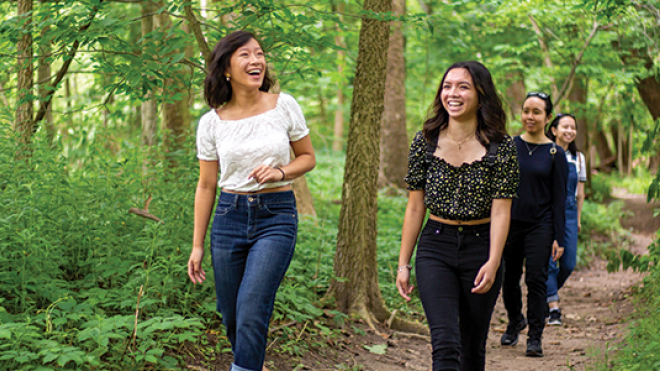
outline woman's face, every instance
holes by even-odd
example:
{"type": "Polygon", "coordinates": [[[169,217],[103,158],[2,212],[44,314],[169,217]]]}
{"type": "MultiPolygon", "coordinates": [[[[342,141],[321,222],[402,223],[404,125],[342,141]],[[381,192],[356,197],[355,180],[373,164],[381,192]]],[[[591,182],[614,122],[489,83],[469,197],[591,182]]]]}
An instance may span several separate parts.
{"type": "Polygon", "coordinates": [[[576,123],[572,117],[568,116],[563,116],[559,121],[556,127],[551,128],[552,132],[555,136],[557,144],[561,146],[566,146],[575,140],[577,132],[576,123]]]}
{"type": "Polygon", "coordinates": [[[229,75],[232,87],[242,86],[246,88],[261,88],[266,71],[266,63],[264,53],[256,39],[252,39],[244,45],[238,48],[232,55],[230,59],[230,67],[225,71],[225,76],[229,75]]]}
{"type": "Polygon", "coordinates": [[[550,120],[551,116],[546,114],[546,106],[545,101],[537,97],[530,97],[524,102],[521,116],[523,127],[528,134],[538,134],[539,132],[543,133],[545,126],[550,120]]]}
{"type": "Polygon", "coordinates": [[[441,99],[443,106],[448,113],[450,118],[463,120],[475,117],[479,104],[479,97],[471,76],[467,69],[463,68],[454,68],[449,71],[445,77],[441,89],[441,99]]]}

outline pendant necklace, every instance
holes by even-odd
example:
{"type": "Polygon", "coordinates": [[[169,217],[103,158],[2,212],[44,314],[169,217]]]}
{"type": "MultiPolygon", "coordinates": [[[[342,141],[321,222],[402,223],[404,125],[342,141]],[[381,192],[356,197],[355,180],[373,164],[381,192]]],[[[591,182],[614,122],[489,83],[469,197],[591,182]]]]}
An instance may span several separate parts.
{"type": "Polygon", "coordinates": [[[448,137],[457,144],[458,148],[458,150],[461,150],[461,146],[467,142],[474,137],[474,134],[471,135],[466,139],[462,141],[457,141],[448,133],[447,132],[448,137]]]}
{"type": "Polygon", "coordinates": [[[528,144],[527,142],[523,140],[524,143],[528,151],[529,156],[532,156],[533,152],[541,146],[537,144],[533,149],[530,149],[528,144]]]}

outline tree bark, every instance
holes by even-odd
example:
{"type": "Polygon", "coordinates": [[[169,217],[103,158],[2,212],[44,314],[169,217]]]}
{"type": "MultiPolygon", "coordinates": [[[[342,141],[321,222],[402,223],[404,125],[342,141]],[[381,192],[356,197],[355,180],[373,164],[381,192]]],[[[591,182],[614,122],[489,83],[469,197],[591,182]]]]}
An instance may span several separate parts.
{"type": "MultiPolygon", "coordinates": [[[[51,74],[51,67],[50,63],[45,56],[50,54],[52,50],[50,40],[42,40],[39,49],[39,53],[40,57],[38,63],[37,81],[42,82],[39,86],[38,91],[38,96],[42,99],[46,97],[50,94],[53,94],[49,90],[45,88],[46,82],[51,74]]],[[[56,135],[56,130],[54,126],[52,112],[52,105],[50,105],[46,108],[46,112],[44,117],[47,140],[49,145],[52,146],[56,135]]],[[[50,28],[49,26],[42,27],[41,33],[42,39],[47,34],[50,28]]]]}
{"type": "MultiPolygon", "coordinates": [[[[405,40],[402,30],[403,24],[399,21],[393,21],[391,25],[386,78],[384,104],[384,112],[382,118],[382,132],[380,138],[380,163],[379,186],[392,186],[406,189],[406,184],[403,179],[407,172],[407,165],[408,143],[407,139],[406,120],[405,60],[404,56],[405,40]]],[[[392,0],[392,11],[397,15],[401,16],[406,14],[405,0],[392,0]]]]}
{"type": "Polygon", "coordinates": [[[33,103],[30,97],[33,86],[33,66],[31,25],[32,19],[32,0],[18,0],[17,11],[19,18],[25,18],[22,35],[18,42],[17,47],[18,56],[17,63],[17,100],[19,103],[16,108],[16,129],[20,135],[20,140],[23,148],[19,149],[22,153],[18,156],[29,156],[29,147],[33,133],[33,103]]]}
{"type": "Polygon", "coordinates": [[[524,101],[526,97],[526,89],[522,72],[516,71],[508,74],[507,79],[513,82],[507,87],[506,92],[506,96],[505,98],[509,107],[509,112],[511,120],[512,120],[521,115],[522,107],[524,101]]]}
{"type": "MultiPolygon", "coordinates": [[[[380,129],[384,103],[385,77],[389,39],[389,23],[364,17],[360,31],[357,61],[348,138],[337,246],[334,262],[334,271],[339,280],[332,280],[329,293],[335,297],[338,309],[345,313],[355,313],[364,319],[373,328],[375,321],[386,321],[390,316],[382,298],[378,282],[376,253],[377,221],[377,189],[380,129]]],[[[387,12],[391,7],[391,0],[364,0],[364,11],[387,12]]]]}
{"type": "MultiPolygon", "coordinates": [[[[145,95],[146,100],[141,105],[141,140],[142,144],[152,148],[156,143],[157,121],[157,110],[158,108],[156,99],[154,97],[154,90],[149,90],[145,95]]],[[[145,1],[141,3],[142,20],[141,18],[141,30],[143,38],[153,30],[154,22],[152,13],[156,10],[155,4],[150,1],[145,1]]],[[[144,43],[148,43],[145,39],[144,43]]]]}
{"type": "Polygon", "coordinates": [[[574,83],[569,95],[569,100],[571,103],[571,113],[576,116],[577,131],[577,135],[575,140],[577,148],[582,152],[586,147],[586,137],[590,134],[587,125],[587,113],[585,110],[587,102],[588,90],[588,81],[586,76],[580,74],[575,77],[574,83]],[[576,105],[578,109],[574,109],[576,105]]]}

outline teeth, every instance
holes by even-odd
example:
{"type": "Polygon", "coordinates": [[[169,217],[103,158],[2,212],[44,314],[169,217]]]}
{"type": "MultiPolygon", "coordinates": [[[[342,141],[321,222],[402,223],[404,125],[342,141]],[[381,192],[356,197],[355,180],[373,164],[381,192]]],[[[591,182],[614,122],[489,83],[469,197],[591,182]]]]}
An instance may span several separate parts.
{"type": "Polygon", "coordinates": [[[448,105],[451,106],[459,106],[462,104],[458,102],[449,102],[448,105]]]}
{"type": "Polygon", "coordinates": [[[249,70],[248,73],[249,74],[259,74],[261,73],[261,69],[251,69],[253,70],[249,70]]]}

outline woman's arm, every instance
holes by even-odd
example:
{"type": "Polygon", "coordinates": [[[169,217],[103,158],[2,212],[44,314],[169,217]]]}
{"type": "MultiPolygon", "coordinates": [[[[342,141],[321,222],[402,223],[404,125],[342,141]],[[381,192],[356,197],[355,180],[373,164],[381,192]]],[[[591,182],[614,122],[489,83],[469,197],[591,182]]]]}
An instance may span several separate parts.
{"type": "Polygon", "coordinates": [[[502,199],[494,199],[492,202],[491,215],[490,238],[489,258],[486,263],[482,266],[475,279],[474,283],[475,287],[472,288],[471,292],[479,294],[487,293],[491,288],[494,282],[501,263],[504,248],[508,234],[510,224],[512,199],[508,198],[502,199]]]}
{"type": "Polygon", "coordinates": [[[202,283],[205,279],[205,273],[201,266],[204,255],[204,243],[212,209],[215,201],[217,186],[218,168],[219,166],[217,161],[206,161],[200,160],[200,174],[195,195],[194,216],[193,246],[188,265],[188,275],[193,283],[202,283]]]}
{"type": "Polygon", "coordinates": [[[398,265],[402,269],[398,269],[396,284],[398,291],[403,298],[409,301],[411,300],[409,296],[414,287],[410,285],[410,270],[406,266],[410,265],[410,260],[416,244],[418,236],[422,226],[426,213],[426,207],[424,203],[425,194],[424,190],[414,190],[409,192],[409,198],[404,218],[402,231],[400,253],[398,265]]]}
{"type": "Polygon", "coordinates": [[[316,164],[315,153],[309,135],[307,135],[299,140],[294,142],[290,142],[291,147],[295,155],[295,159],[285,166],[280,168],[281,171],[275,168],[266,165],[262,165],[254,169],[250,174],[249,178],[254,178],[261,184],[269,182],[278,182],[286,180],[292,180],[297,178],[312,170],[316,164]]]}

